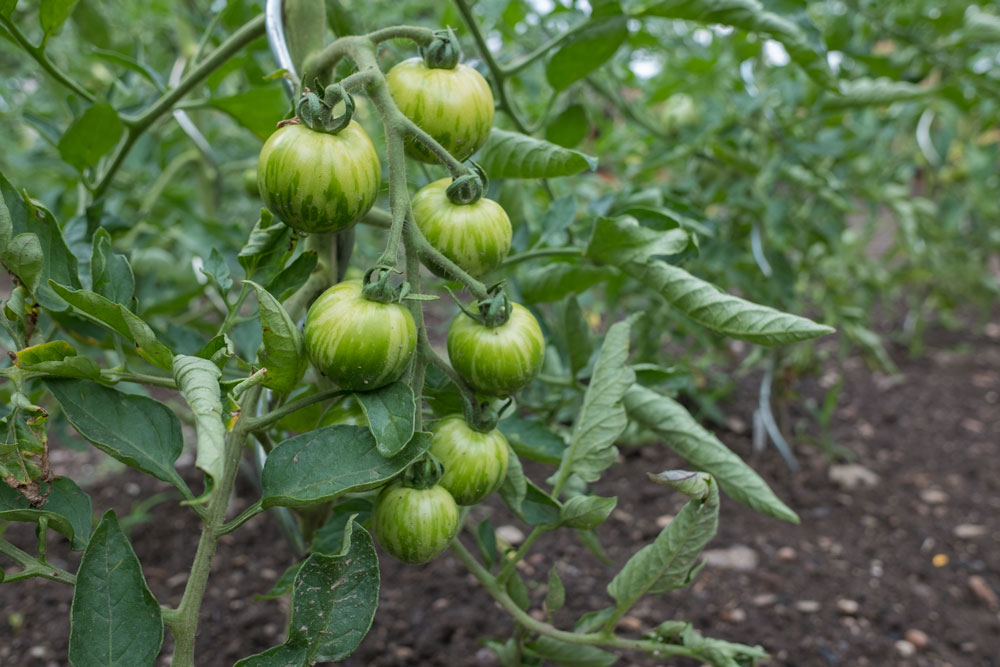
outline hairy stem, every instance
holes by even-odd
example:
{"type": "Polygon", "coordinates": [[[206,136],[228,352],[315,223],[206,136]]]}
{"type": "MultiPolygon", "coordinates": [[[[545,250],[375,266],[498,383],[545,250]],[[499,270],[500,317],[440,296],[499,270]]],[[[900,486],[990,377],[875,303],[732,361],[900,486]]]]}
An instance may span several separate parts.
{"type": "Polygon", "coordinates": [[[249,433],[262,430],[272,425],[287,416],[316,403],[351,393],[350,391],[337,388],[325,390],[290,403],[286,404],[258,417],[247,417],[242,420],[245,431],[249,433]]]}
{"type": "Polygon", "coordinates": [[[41,559],[30,555],[9,542],[0,538],[0,553],[8,557],[22,567],[22,571],[6,575],[2,583],[9,583],[34,577],[39,577],[72,585],[76,584],[76,576],[41,559]]]}

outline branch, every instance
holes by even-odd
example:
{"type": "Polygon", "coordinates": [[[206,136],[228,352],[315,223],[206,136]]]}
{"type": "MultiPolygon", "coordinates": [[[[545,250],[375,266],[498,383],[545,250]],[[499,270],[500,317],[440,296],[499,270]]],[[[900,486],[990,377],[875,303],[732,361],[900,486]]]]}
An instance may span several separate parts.
{"type": "Polygon", "coordinates": [[[286,404],[258,417],[248,417],[242,420],[245,429],[248,433],[265,429],[285,417],[309,406],[328,399],[352,393],[348,390],[338,389],[329,389],[286,404]]]}
{"type": "Polygon", "coordinates": [[[9,542],[0,538],[0,552],[24,568],[19,572],[7,575],[2,579],[3,583],[10,583],[34,577],[39,577],[75,586],[76,580],[75,575],[52,565],[45,561],[30,555],[9,542]]]}
{"type": "Polygon", "coordinates": [[[95,101],[96,97],[59,68],[50,60],[42,47],[31,44],[25,36],[17,27],[9,17],[0,14],[0,24],[6,28],[16,42],[47,72],[57,81],[91,103],[95,101]]]}

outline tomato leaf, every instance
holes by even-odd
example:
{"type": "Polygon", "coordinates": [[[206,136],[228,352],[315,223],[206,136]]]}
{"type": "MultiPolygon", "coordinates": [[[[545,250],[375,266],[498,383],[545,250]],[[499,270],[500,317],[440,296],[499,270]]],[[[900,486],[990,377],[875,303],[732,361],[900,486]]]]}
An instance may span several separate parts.
{"type": "Polygon", "coordinates": [[[598,163],[597,158],[522,134],[493,128],[486,143],[481,149],[479,161],[484,170],[493,178],[520,178],[524,179],[547,178],[572,175],[588,170],[595,170],[598,163]]]}
{"type": "Polygon", "coordinates": [[[549,479],[550,483],[566,479],[574,473],[586,482],[593,482],[600,478],[602,472],[614,462],[618,452],[614,442],[627,426],[627,419],[621,401],[625,392],[635,379],[633,370],[627,365],[631,325],[636,314],[611,326],[605,338],[595,364],[593,376],[584,396],[583,403],[575,423],[570,443],[564,455],[558,471],[549,479]]]}
{"type": "Polygon", "coordinates": [[[560,514],[560,524],[579,529],[592,529],[604,522],[617,504],[617,497],[606,498],[595,496],[581,496],[570,497],[563,505],[560,514]]]}
{"type": "Polygon", "coordinates": [[[405,382],[399,381],[373,391],[365,392],[355,392],[354,395],[361,405],[380,454],[388,458],[400,452],[413,437],[415,429],[416,411],[416,401],[411,387],[405,382]]]}
{"type": "Polygon", "coordinates": [[[894,102],[913,100],[922,98],[933,92],[934,89],[903,81],[896,81],[886,78],[873,79],[869,78],[860,78],[853,80],[840,82],[837,94],[827,96],[822,103],[822,109],[827,110],[836,110],[869,106],[876,106],[887,105],[894,102]]]}
{"type": "Polygon", "coordinates": [[[532,460],[553,465],[558,465],[566,448],[566,444],[562,437],[554,433],[539,422],[512,416],[501,420],[498,424],[498,429],[502,432],[517,455],[532,460]]]}
{"type": "Polygon", "coordinates": [[[173,466],[184,446],[179,420],[165,405],[151,398],[125,393],[84,380],[68,379],[45,379],[44,383],[59,403],[68,420],[81,435],[101,450],[125,464],[139,469],[182,489],[188,488],[173,466]]]}
{"type": "Polygon", "coordinates": [[[245,245],[240,250],[237,257],[240,264],[244,269],[247,278],[254,278],[258,271],[262,269],[269,280],[271,273],[279,271],[284,264],[285,253],[291,251],[291,237],[293,232],[287,225],[275,220],[272,214],[266,209],[261,209],[259,218],[252,230],[245,245]]]}
{"type": "Polygon", "coordinates": [[[351,522],[355,520],[360,525],[364,525],[371,517],[373,510],[373,502],[366,498],[349,498],[334,504],[330,515],[325,524],[316,531],[309,549],[311,553],[336,554],[342,551],[344,538],[351,522]]]}
{"type": "Polygon", "coordinates": [[[308,360],[305,351],[302,334],[278,300],[258,284],[247,281],[255,288],[260,308],[260,318],[262,333],[262,347],[258,355],[258,362],[261,367],[267,368],[267,375],[262,384],[280,393],[286,393],[292,390],[302,378],[308,366],[308,360]]]}
{"type": "Polygon", "coordinates": [[[25,348],[18,352],[14,360],[15,365],[26,370],[37,371],[65,377],[72,377],[102,381],[99,367],[88,357],[77,355],[76,351],[67,341],[57,340],[25,348]]]}
{"type": "Polygon", "coordinates": [[[615,53],[628,36],[627,18],[619,13],[616,15],[604,16],[592,19],[585,25],[572,34],[552,55],[546,65],[545,73],[547,81],[557,91],[563,90],[578,80],[585,77],[608,61],[615,53]]]}
{"type": "Polygon", "coordinates": [[[138,560],[113,511],[109,510],[101,520],[83,554],[77,575],[71,610],[71,629],[69,643],[69,661],[76,667],[93,667],[119,664],[127,654],[127,664],[141,666],[154,664],[163,640],[163,625],[160,606],[148,588],[138,560]]]}
{"type": "Polygon", "coordinates": [[[90,266],[92,286],[91,290],[113,302],[128,306],[134,292],[135,280],[131,267],[125,256],[114,252],[110,234],[105,228],[99,227],[94,234],[90,266]]]}
{"type": "Polygon", "coordinates": [[[305,251],[277,274],[266,286],[267,291],[273,295],[279,302],[283,302],[296,291],[303,286],[314,269],[318,261],[318,254],[314,251],[305,251]]]}
{"type": "Polygon", "coordinates": [[[53,34],[57,34],[72,12],[78,0],[41,0],[39,12],[39,19],[46,39],[53,34]]]}
{"type": "Polygon", "coordinates": [[[96,166],[100,159],[117,145],[124,128],[121,118],[107,102],[98,102],[89,107],[64,133],[58,143],[58,150],[63,160],[80,170],[96,166]]]}
{"type": "Polygon", "coordinates": [[[495,529],[488,517],[477,524],[476,537],[478,546],[487,570],[491,570],[496,562],[498,554],[495,529]]]}
{"type": "Polygon", "coordinates": [[[222,419],[222,406],[219,382],[222,372],[212,361],[198,357],[178,355],[174,357],[172,372],[178,388],[194,415],[197,438],[196,466],[210,478],[206,483],[206,494],[210,494],[214,488],[214,484],[222,479],[223,473],[226,429],[222,419]]]}
{"type": "Polygon", "coordinates": [[[700,425],[683,406],[672,399],[650,389],[635,384],[624,396],[624,404],[629,418],[660,436],[665,444],[697,468],[711,474],[725,493],[739,502],[765,514],[794,523],[798,522],[798,516],[780,500],[757,473],[728,448],[713,434],[700,425]]]}
{"type": "Polygon", "coordinates": [[[569,295],[580,293],[616,274],[616,270],[609,266],[596,266],[585,264],[566,262],[553,262],[546,265],[520,270],[518,282],[524,304],[559,301],[569,295]]]}
{"type": "Polygon", "coordinates": [[[617,661],[617,656],[598,647],[565,642],[548,637],[543,636],[525,645],[526,652],[536,657],[555,664],[570,667],[608,667],[617,661]]]}
{"type": "Polygon", "coordinates": [[[633,261],[641,263],[656,255],[674,255],[682,252],[689,247],[691,240],[690,234],[683,229],[677,228],[664,231],[659,231],[640,226],[635,219],[628,217],[618,218],[598,218],[595,223],[592,235],[587,248],[586,255],[615,266],[633,261]]]}
{"type": "Polygon", "coordinates": [[[571,376],[575,378],[580,371],[587,366],[594,349],[594,345],[589,324],[585,318],[577,298],[574,295],[567,299],[561,313],[562,334],[565,341],[571,376]]]}
{"type": "Polygon", "coordinates": [[[690,500],[652,543],[644,547],[631,557],[607,586],[608,593],[616,601],[616,614],[623,614],[645,594],[660,594],[688,585],[698,568],[696,562],[701,551],[717,532],[719,506],[718,486],[709,480],[709,495],[705,500],[690,500]]]}
{"type": "Polygon", "coordinates": [[[289,104],[282,87],[275,85],[251,88],[231,96],[210,98],[208,102],[211,106],[229,115],[259,138],[266,139],[275,131],[277,124],[289,110],[289,104]]]}
{"type": "Polygon", "coordinates": [[[581,142],[590,131],[590,124],[585,107],[581,104],[571,104],[546,126],[545,135],[546,140],[566,148],[572,148],[581,142]]]}
{"type": "Polygon", "coordinates": [[[367,490],[381,485],[400,474],[413,461],[425,452],[430,444],[430,434],[418,431],[398,455],[387,459],[379,453],[375,439],[367,427],[337,425],[322,428],[290,438],[276,446],[269,455],[262,471],[262,505],[265,509],[276,505],[291,506],[302,506],[333,499],[349,492],[367,490]]]}
{"type": "Polygon", "coordinates": [[[44,505],[40,508],[32,508],[25,497],[7,484],[0,483],[0,520],[37,523],[42,516],[48,519],[48,526],[69,539],[73,550],[81,550],[86,546],[91,532],[93,517],[91,498],[84,492],[70,478],[60,477],[55,480],[48,489],[43,488],[40,493],[49,495],[44,505]]]}
{"type": "Polygon", "coordinates": [[[34,294],[40,284],[44,268],[44,256],[38,236],[33,233],[22,233],[4,242],[0,249],[0,260],[7,269],[17,277],[28,292],[34,294]]]}

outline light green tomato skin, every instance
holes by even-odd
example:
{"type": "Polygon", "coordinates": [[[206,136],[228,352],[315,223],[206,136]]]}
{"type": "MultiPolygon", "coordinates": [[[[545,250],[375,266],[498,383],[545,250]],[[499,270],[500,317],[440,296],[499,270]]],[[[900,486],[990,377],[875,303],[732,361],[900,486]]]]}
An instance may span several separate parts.
{"type": "Polygon", "coordinates": [[[533,315],[525,307],[515,303],[508,321],[501,326],[489,328],[462,313],[456,316],[450,327],[447,339],[447,346],[450,362],[459,375],[476,391],[487,396],[510,396],[526,386],[539,372],[544,358],[545,344],[543,333],[533,315]]]}
{"type": "Polygon", "coordinates": [[[440,420],[432,430],[433,434],[430,451],[444,467],[444,474],[439,482],[453,497],[458,505],[465,506],[475,505],[481,502],[501,486],[506,474],[509,456],[507,439],[495,428],[486,434],[472,429],[461,415],[451,415],[440,420]]]}
{"type": "Polygon", "coordinates": [[[349,280],[330,287],[310,307],[304,327],[305,348],[313,365],[341,388],[358,391],[373,390],[397,380],[407,368],[413,356],[417,338],[415,323],[409,311],[398,303],[384,304],[363,298],[361,280],[349,280]]]}
{"type": "Polygon", "coordinates": [[[264,144],[259,157],[257,176],[260,193],[268,209],[288,226],[305,233],[339,231],[351,227],[370,210],[376,198],[380,184],[381,168],[375,147],[362,126],[353,121],[345,129],[334,135],[316,132],[300,124],[286,125],[272,134],[264,144]]]}
{"type": "MultiPolygon", "coordinates": [[[[500,267],[509,252],[512,239],[512,225],[504,209],[495,201],[483,198],[469,205],[456,205],[447,198],[446,191],[451,182],[449,177],[429,184],[418,191],[411,201],[414,219],[430,244],[472,276],[478,278],[500,267]]],[[[449,277],[436,265],[428,263],[428,268],[441,277],[449,277]]]]}
{"type": "MultiPolygon", "coordinates": [[[[452,70],[428,68],[421,58],[412,58],[395,65],[385,77],[391,94],[401,112],[433,137],[459,161],[468,158],[486,142],[493,124],[494,114],[494,98],[488,83],[474,68],[460,63],[452,70]]],[[[406,153],[412,158],[429,163],[437,163],[441,160],[417,141],[407,140],[406,153]]]]}
{"type": "Polygon", "coordinates": [[[445,550],[449,545],[457,532],[459,523],[459,511],[454,499],[442,486],[436,485],[426,489],[407,488],[397,481],[384,488],[376,499],[373,516],[375,537],[385,550],[396,558],[406,563],[417,564],[429,562],[445,550]]]}

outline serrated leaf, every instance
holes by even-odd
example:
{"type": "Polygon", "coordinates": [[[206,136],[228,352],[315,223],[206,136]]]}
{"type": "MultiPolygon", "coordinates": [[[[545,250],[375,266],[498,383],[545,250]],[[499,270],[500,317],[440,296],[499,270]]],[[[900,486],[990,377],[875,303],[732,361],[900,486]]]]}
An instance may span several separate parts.
{"type": "Polygon", "coordinates": [[[22,234],[31,233],[37,236],[44,258],[40,280],[34,297],[44,307],[53,311],[65,311],[66,303],[56,295],[48,284],[49,279],[73,287],[80,287],[77,260],[67,246],[58,223],[47,209],[25,199],[4,176],[0,173],[0,240],[4,246],[12,239],[22,234]]]}
{"type": "Polygon", "coordinates": [[[650,389],[637,385],[625,392],[624,403],[629,418],[660,436],[665,444],[697,468],[711,474],[725,493],[734,499],[756,510],[777,518],[797,523],[798,516],[778,498],[759,475],[711,433],[702,427],[683,406],[671,399],[650,389]]]}
{"type": "Polygon", "coordinates": [[[545,73],[547,81],[557,91],[563,90],[578,80],[586,76],[601,66],[611,58],[628,36],[627,18],[620,14],[591,19],[588,23],[563,42],[551,56],[546,65],[545,73]]]}
{"type": "Polygon", "coordinates": [[[627,425],[627,419],[621,401],[624,393],[634,381],[634,373],[627,364],[630,332],[635,315],[610,326],[596,361],[592,378],[583,399],[583,403],[575,423],[570,443],[557,472],[549,481],[568,479],[570,474],[575,474],[586,482],[593,482],[600,478],[602,472],[614,462],[618,452],[614,444],[627,425]]]}
{"type": "Polygon", "coordinates": [[[682,313],[703,326],[728,336],[763,345],[778,345],[801,341],[833,333],[834,329],[799,316],[786,313],[733,296],[682,269],[659,260],[651,260],[647,263],[629,262],[620,267],[631,277],[659,294],[682,313]]]}
{"type": "Polygon", "coordinates": [[[239,667],[315,664],[319,662],[338,662],[344,660],[355,650],[369,630],[377,607],[380,581],[378,561],[372,538],[358,523],[352,522],[345,534],[343,551],[335,555],[311,554],[296,572],[292,595],[288,637],[283,645],[235,663],[239,667]]]}
{"type": "Polygon", "coordinates": [[[73,550],[79,551],[85,547],[90,537],[93,518],[91,499],[69,478],[61,477],[54,480],[48,489],[43,487],[40,492],[43,496],[47,494],[47,500],[41,508],[32,508],[26,498],[8,485],[0,482],[0,520],[37,523],[40,518],[45,517],[48,521],[48,527],[69,538],[73,550]]]}
{"type": "Polygon", "coordinates": [[[106,453],[128,465],[139,469],[182,489],[187,487],[173,466],[184,447],[179,420],[165,405],[147,397],[129,394],[85,380],[67,379],[45,379],[44,383],[59,403],[68,420],[82,436],[106,453]]]}
{"type": "Polygon", "coordinates": [[[55,293],[88,319],[104,326],[121,335],[134,345],[136,352],[144,359],[166,370],[171,370],[173,354],[166,346],[159,342],[151,328],[141,319],[125,307],[89,290],[79,289],[74,290],[50,280],[49,285],[55,293]]]}
{"type": "Polygon", "coordinates": [[[37,289],[40,283],[44,269],[44,257],[38,235],[31,233],[25,233],[15,236],[0,248],[0,260],[8,270],[16,276],[29,292],[33,294],[37,289]]]}
{"type": "Polygon", "coordinates": [[[159,605],[147,586],[138,559],[113,512],[109,509],[94,532],[83,554],[77,575],[71,610],[71,629],[69,643],[69,661],[76,667],[119,665],[135,666],[154,665],[163,640],[163,624],[159,605]]]}
{"type": "Polygon", "coordinates": [[[552,432],[540,422],[525,419],[515,416],[502,419],[498,424],[499,429],[518,456],[550,465],[558,465],[566,448],[566,444],[562,437],[552,432]]]}
{"type": "Polygon", "coordinates": [[[595,170],[598,163],[597,158],[522,134],[501,130],[494,128],[485,144],[480,151],[479,161],[484,170],[493,178],[548,178],[572,175],[588,170],[595,170]]]}
{"type": "Polygon", "coordinates": [[[615,266],[629,262],[644,262],[657,255],[672,255],[680,253],[687,249],[691,242],[689,233],[683,229],[677,228],[664,231],[659,231],[640,226],[634,218],[628,217],[598,218],[595,223],[592,235],[585,254],[615,266]]]}
{"type": "Polygon", "coordinates": [[[91,105],[67,130],[58,141],[58,150],[63,160],[81,170],[96,166],[99,160],[117,145],[124,129],[121,119],[108,102],[101,101],[91,105]]]}
{"type": "Polygon", "coordinates": [[[805,31],[793,22],[764,8],[758,0],[652,0],[643,4],[634,14],[639,17],[648,16],[692,20],[706,25],[721,24],[766,35],[779,42],[785,47],[792,61],[799,65],[819,85],[830,86],[832,78],[824,49],[811,43],[805,31]]]}
{"type": "Polygon", "coordinates": [[[222,419],[221,392],[219,382],[221,375],[220,369],[211,361],[198,357],[178,355],[173,358],[172,372],[178,388],[194,415],[197,437],[196,466],[204,472],[210,479],[206,484],[206,491],[210,492],[223,476],[226,429],[222,419]]]}
{"type": "Polygon", "coordinates": [[[413,437],[415,431],[416,411],[416,401],[411,387],[405,382],[399,381],[373,391],[353,393],[355,397],[361,405],[380,454],[386,457],[392,457],[402,450],[413,437]]]}
{"type": "Polygon", "coordinates": [[[624,613],[645,594],[661,594],[687,585],[701,550],[716,534],[718,521],[719,499],[717,484],[711,483],[709,497],[703,501],[690,500],[652,543],[642,548],[630,558],[622,569],[607,586],[608,594],[615,600],[617,613],[624,613]]]}
{"type": "Polygon", "coordinates": [[[110,234],[105,228],[101,227],[94,232],[90,266],[91,272],[91,290],[113,302],[127,306],[132,298],[135,286],[135,280],[130,264],[124,256],[114,252],[110,234]]]}
{"type": "Polygon", "coordinates": [[[594,646],[565,642],[546,636],[542,636],[526,645],[526,649],[532,654],[552,663],[569,667],[608,667],[617,661],[617,656],[609,652],[594,646]]]}
{"type": "Polygon", "coordinates": [[[209,105],[224,112],[261,139],[266,139],[276,130],[276,125],[283,117],[289,109],[289,104],[282,87],[275,85],[249,88],[239,93],[225,97],[213,97],[208,100],[209,105]]]}
{"type": "Polygon", "coordinates": [[[604,522],[617,504],[617,497],[606,498],[595,496],[581,496],[570,497],[563,505],[560,514],[560,524],[573,528],[587,530],[592,529],[604,522]]]}
{"type": "Polygon", "coordinates": [[[586,264],[563,262],[556,262],[545,265],[529,268],[520,272],[518,282],[522,297],[522,303],[527,304],[558,301],[569,295],[585,291],[594,285],[607,279],[617,273],[612,267],[605,266],[601,267],[586,264]]]}
{"type": "Polygon", "coordinates": [[[374,438],[367,427],[338,425],[322,428],[288,439],[276,446],[269,455],[262,471],[262,506],[268,508],[276,505],[303,506],[332,499],[349,492],[367,490],[381,485],[398,475],[413,461],[425,452],[430,444],[430,434],[418,431],[400,453],[391,458],[383,457],[379,452],[374,438]]]}
{"type": "Polygon", "coordinates": [[[305,351],[302,334],[278,300],[258,284],[248,281],[256,291],[260,309],[260,320],[262,332],[262,346],[258,356],[258,362],[261,367],[267,368],[267,374],[262,384],[267,387],[280,393],[286,393],[292,390],[302,378],[308,366],[308,360],[305,351]]]}

